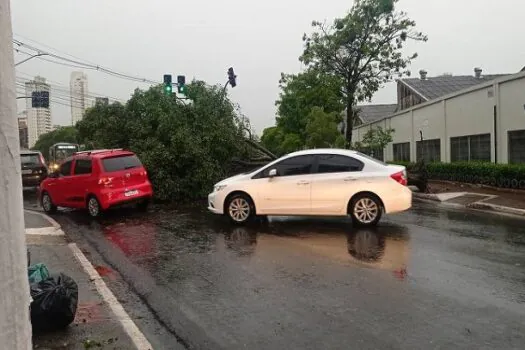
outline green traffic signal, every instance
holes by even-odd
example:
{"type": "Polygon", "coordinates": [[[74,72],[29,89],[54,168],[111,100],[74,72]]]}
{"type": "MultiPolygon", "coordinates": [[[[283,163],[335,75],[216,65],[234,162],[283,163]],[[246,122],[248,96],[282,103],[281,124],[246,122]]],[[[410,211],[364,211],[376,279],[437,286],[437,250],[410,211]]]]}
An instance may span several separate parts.
{"type": "Polygon", "coordinates": [[[186,92],[186,87],[187,86],[183,85],[178,87],[178,91],[180,94],[184,94],[185,96],[186,92]]]}
{"type": "Polygon", "coordinates": [[[165,85],[164,90],[165,93],[167,94],[171,94],[172,92],[172,86],[170,85],[165,85]]]}

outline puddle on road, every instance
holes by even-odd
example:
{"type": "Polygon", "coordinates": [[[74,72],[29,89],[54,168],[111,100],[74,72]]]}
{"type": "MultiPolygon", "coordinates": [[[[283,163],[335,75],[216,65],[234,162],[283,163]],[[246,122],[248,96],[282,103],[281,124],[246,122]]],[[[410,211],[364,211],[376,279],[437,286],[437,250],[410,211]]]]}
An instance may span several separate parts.
{"type": "Polygon", "coordinates": [[[410,253],[408,230],[403,225],[383,224],[375,228],[359,229],[352,226],[350,221],[330,218],[273,218],[265,222],[259,222],[244,226],[233,226],[228,221],[199,212],[163,211],[140,217],[129,217],[117,223],[111,218],[101,224],[105,237],[123,252],[134,263],[154,272],[161,265],[163,270],[169,270],[169,276],[164,276],[166,280],[183,278],[186,273],[181,266],[185,264],[181,260],[184,256],[213,255],[233,261],[253,257],[270,261],[278,259],[279,255],[295,253],[300,255],[303,262],[313,258],[320,259],[328,259],[332,262],[389,271],[398,279],[405,279],[410,253]]]}

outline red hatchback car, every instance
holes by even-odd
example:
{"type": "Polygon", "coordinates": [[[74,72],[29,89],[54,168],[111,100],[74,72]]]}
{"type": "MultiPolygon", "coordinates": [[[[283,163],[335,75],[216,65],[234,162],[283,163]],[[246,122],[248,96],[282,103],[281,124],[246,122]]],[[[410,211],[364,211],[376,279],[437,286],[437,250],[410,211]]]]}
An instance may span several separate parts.
{"type": "Polygon", "coordinates": [[[103,211],[113,207],[132,203],[136,203],[139,209],[145,210],[153,195],[152,187],[145,169],[139,159],[133,152],[116,149],[114,150],[97,150],[74,153],[71,157],[65,160],[57,171],[51,174],[40,184],[40,196],[41,204],[45,212],[50,213],[55,212],[58,206],[63,207],[86,209],[92,217],[97,217],[103,211]]]}

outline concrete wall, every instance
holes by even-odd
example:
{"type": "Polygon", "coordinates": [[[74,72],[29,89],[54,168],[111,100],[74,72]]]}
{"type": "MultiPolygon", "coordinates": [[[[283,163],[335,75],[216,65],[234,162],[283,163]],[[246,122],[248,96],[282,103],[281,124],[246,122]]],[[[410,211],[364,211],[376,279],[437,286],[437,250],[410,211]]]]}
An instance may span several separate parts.
{"type": "Polygon", "coordinates": [[[361,141],[364,134],[372,127],[392,128],[396,130],[393,136],[393,142],[385,148],[385,160],[389,161],[393,160],[393,143],[411,142],[410,156],[412,161],[416,161],[416,141],[420,140],[420,130],[424,139],[441,139],[441,161],[450,162],[450,137],[484,134],[491,133],[491,160],[495,161],[496,157],[494,144],[494,106],[497,112],[496,124],[497,150],[497,163],[508,163],[508,130],[525,130],[525,73],[519,73],[510,78],[506,78],[465,90],[461,94],[453,95],[425,103],[371,124],[364,125],[354,129],[354,141],[361,141]]]}
{"type": "Polygon", "coordinates": [[[497,122],[498,154],[498,162],[507,163],[508,161],[508,131],[525,129],[525,79],[519,79],[499,85],[499,91],[496,91],[499,97],[498,114],[500,117],[497,122]]]}

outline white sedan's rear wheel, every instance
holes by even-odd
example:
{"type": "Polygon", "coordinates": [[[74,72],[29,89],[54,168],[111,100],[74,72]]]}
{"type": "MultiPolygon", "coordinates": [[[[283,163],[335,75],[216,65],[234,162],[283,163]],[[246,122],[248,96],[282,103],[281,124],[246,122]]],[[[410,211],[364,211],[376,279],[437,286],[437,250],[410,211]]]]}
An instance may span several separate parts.
{"type": "Polygon", "coordinates": [[[237,224],[243,224],[249,221],[253,217],[255,210],[254,206],[251,200],[247,195],[241,194],[236,194],[231,197],[228,202],[227,209],[227,214],[232,221],[237,224]]]}
{"type": "Polygon", "coordinates": [[[354,223],[361,226],[375,226],[379,221],[381,217],[382,213],[382,207],[380,202],[377,197],[369,194],[361,194],[354,198],[350,206],[350,214],[354,223]]]}

